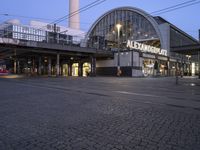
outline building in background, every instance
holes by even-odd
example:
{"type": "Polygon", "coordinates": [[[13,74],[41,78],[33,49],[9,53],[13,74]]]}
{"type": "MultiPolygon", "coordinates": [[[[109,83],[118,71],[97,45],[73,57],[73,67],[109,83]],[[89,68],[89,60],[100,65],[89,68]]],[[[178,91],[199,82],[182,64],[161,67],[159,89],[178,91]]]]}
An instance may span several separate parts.
{"type": "Polygon", "coordinates": [[[53,25],[47,23],[36,21],[30,21],[30,25],[25,25],[21,24],[19,20],[13,19],[15,20],[10,20],[5,22],[0,25],[0,35],[1,37],[17,39],[24,40],[41,42],[52,43],[69,44],[80,45],[81,41],[84,39],[85,33],[85,32],[78,30],[65,27],[61,26],[53,25]]]}
{"type": "MultiPolygon", "coordinates": [[[[72,47],[76,47],[76,49],[82,45],[83,40],[85,37],[85,32],[81,31],[82,30],[73,29],[53,24],[54,25],[43,22],[35,21],[30,21],[30,25],[25,25],[21,24],[19,20],[15,19],[14,20],[10,20],[0,24],[0,43],[8,43],[13,42],[16,44],[24,42],[25,45],[29,43],[35,45],[41,45],[38,43],[43,43],[48,47],[52,47],[52,45],[57,45],[56,47],[62,48],[63,45],[72,47]]],[[[46,74],[56,75],[56,57],[51,56],[52,50],[44,52],[32,53],[27,50],[26,54],[19,54],[21,50],[18,50],[17,55],[15,57],[15,48],[12,48],[12,53],[7,54],[3,54],[3,57],[7,57],[4,61],[0,61],[0,69],[7,68],[12,73],[18,73],[22,74],[27,73],[48,75],[46,74]],[[42,62],[41,70],[40,74],[38,71],[38,65],[34,65],[40,63],[38,62],[42,62]],[[48,72],[48,63],[51,63],[51,73],[48,72]],[[39,56],[43,56],[38,60],[34,60],[39,56]],[[9,57],[4,55],[10,55],[9,57]],[[51,57],[51,61],[49,58],[47,57],[51,57]],[[15,60],[18,59],[18,62],[15,60]]],[[[72,53],[68,52],[63,52],[66,54],[59,59],[62,59],[62,65],[58,74],[61,74],[67,76],[69,75],[78,76],[80,75],[80,70],[78,73],[78,67],[80,68],[80,64],[79,65],[73,65],[72,61],[78,64],[80,61],[77,52],[72,53]],[[67,64],[68,61],[71,64],[67,64]]],[[[90,68],[89,60],[85,60],[81,67],[84,69],[85,63],[88,63],[88,68],[90,68]]],[[[54,48],[53,53],[57,53],[58,49],[54,48]]],[[[81,72],[84,76],[87,69],[81,72]]],[[[84,58],[87,57],[80,54],[80,57],[84,58]]]]}

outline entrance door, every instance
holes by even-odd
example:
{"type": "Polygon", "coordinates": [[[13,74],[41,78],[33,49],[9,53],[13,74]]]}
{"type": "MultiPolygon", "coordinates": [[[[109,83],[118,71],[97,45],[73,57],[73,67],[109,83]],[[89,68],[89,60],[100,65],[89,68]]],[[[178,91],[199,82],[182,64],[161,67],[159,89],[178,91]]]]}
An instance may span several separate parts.
{"type": "Polygon", "coordinates": [[[78,63],[74,63],[72,66],[72,76],[78,76],[78,68],[79,64],[78,63]]]}
{"type": "Polygon", "coordinates": [[[91,71],[91,64],[89,63],[84,63],[83,66],[83,76],[88,76],[91,71]]]}
{"type": "Polygon", "coordinates": [[[143,64],[143,69],[142,67],[144,76],[153,76],[154,74],[154,67],[155,61],[152,59],[144,59],[143,64]]]}
{"type": "Polygon", "coordinates": [[[62,69],[63,73],[63,76],[68,76],[68,64],[63,64],[63,71],[62,69]]]}

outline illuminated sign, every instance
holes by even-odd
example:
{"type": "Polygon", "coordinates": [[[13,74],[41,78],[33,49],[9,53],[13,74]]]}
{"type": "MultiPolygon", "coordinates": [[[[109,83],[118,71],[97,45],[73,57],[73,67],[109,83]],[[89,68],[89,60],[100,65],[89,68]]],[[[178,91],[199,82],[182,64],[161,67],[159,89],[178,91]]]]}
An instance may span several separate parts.
{"type": "Polygon", "coordinates": [[[148,52],[157,54],[167,56],[167,50],[163,49],[162,49],[148,45],[144,44],[134,41],[128,40],[127,43],[127,48],[140,50],[140,51],[144,52],[148,52]]]}

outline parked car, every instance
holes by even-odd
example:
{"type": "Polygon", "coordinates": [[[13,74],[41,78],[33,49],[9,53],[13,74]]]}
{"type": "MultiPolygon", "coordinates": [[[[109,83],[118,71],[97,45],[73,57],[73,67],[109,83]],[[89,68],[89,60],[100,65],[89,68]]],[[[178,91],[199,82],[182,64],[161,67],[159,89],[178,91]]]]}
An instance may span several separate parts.
{"type": "Polygon", "coordinates": [[[8,70],[4,69],[0,69],[0,75],[6,75],[10,72],[8,70]]]}

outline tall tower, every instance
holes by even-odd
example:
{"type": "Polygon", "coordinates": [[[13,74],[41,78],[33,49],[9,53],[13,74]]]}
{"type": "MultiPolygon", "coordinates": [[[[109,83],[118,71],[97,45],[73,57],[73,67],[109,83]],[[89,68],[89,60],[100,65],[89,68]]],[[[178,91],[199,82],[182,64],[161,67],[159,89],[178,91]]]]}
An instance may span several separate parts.
{"type": "Polygon", "coordinates": [[[69,21],[69,28],[78,29],[79,31],[80,27],[80,16],[78,11],[79,9],[79,0],[69,0],[69,12],[70,16],[69,21]]]}

